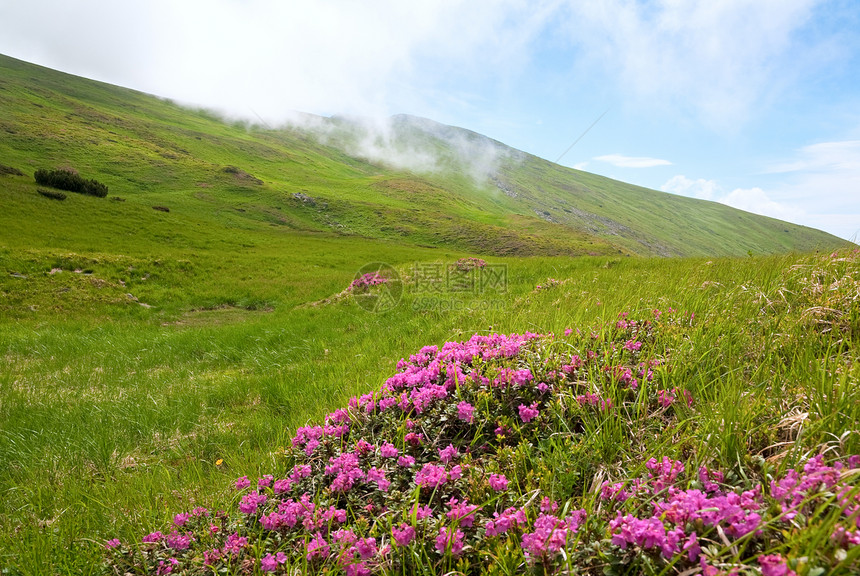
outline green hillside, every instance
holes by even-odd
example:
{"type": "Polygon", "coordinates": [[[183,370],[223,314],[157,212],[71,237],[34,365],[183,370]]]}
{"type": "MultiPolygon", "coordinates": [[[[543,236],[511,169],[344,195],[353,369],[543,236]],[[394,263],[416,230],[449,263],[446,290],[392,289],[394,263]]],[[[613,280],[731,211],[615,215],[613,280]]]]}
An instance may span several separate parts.
{"type": "Polygon", "coordinates": [[[380,139],[353,119],[308,117],[301,125],[276,129],[223,120],[210,112],[185,108],[149,95],[68,75],[0,56],[0,163],[24,173],[0,178],[4,207],[0,221],[5,246],[112,249],[147,252],[151,241],[174,246],[204,246],[214,230],[230,230],[234,243],[290,241],[297,236],[373,238],[415,246],[438,247],[497,255],[737,255],[835,247],[845,242],[821,232],[736,210],[717,204],[674,196],[565,168],[523,153],[472,132],[406,116],[392,118],[376,154],[365,154],[366,140],[380,139]],[[82,198],[55,204],[38,195],[30,175],[38,168],[66,168],[109,185],[112,201],[77,205],[82,198]],[[152,205],[169,208],[169,216],[152,210],[152,205]],[[405,163],[391,162],[398,156],[409,157],[405,163]]]}

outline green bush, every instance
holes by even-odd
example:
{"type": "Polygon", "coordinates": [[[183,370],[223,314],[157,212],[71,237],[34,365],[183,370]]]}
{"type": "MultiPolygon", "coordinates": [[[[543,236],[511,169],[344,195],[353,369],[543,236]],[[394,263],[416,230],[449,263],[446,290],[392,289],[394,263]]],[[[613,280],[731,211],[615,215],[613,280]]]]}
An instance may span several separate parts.
{"type": "Polygon", "coordinates": [[[0,163],[0,175],[11,175],[22,176],[25,174],[18,169],[14,167],[8,166],[0,163]]]}
{"type": "Polygon", "coordinates": [[[60,169],[58,170],[51,170],[39,169],[34,174],[35,181],[39,184],[73,192],[100,197],[107,197],[109,187],[93,179],[85,179],[73,171],[60,169]]]}
{"type": "Polygon", "coordinates": [[[58,200],[65,200],[67,197],[65,193],[53,190],[49,190],[38,188],[37,191],[40,195],[53,199],[58,200]]]}

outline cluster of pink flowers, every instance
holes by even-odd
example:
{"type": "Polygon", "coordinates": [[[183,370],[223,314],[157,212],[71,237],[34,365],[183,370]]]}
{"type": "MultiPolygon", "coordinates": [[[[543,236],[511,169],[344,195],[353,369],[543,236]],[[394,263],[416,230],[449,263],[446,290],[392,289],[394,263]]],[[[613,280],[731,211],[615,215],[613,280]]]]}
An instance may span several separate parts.
{"type": "MultiPolygon", "coordinates": [[[[576,347],[534,334],[476,335],[466,341],[426,347],[397,363],[397,371],[376,392],[360,395],[326,417],[323,424],[298,427],[286,456],[293,469],[281,476],[263,475],[254,482],[246,476],[236,479],[236,513],[210,516],[204,508],[174,515],[171,533],[154,532],[143,537],[149,571],[196,573],[251,571],[282,574],[304,565],[310,573],[335,572],[351,575],[419,570],[415,558],[431,558],[437,570],[454,570],[456,559],[470,563],[473,571],[485,570],[498,550],[519,550],[520,560],[539,563],[548,571],[574,556],[587,563],[590,544],[628,563],[645,553],[651,562],[676,563],[676,568],[714,574],[719,561],[704,541],[749,542],[763,575],[790,574],[789,560],[760,544],[780,524],[816,516],[809,512],[829,497],[841,516],[833,529],[829,545],[846,548],[860,544],[860,507],[853,477],[842,473],[860,464],[860,457],[828,465],[820,456],[774,480],[769,491],[762,486],[730,487],[723,473],[698,466],[688,472],[684,463],[667,457],[647,459],[641,478],[604,482],[591,507],[573,494],[547,496],[524,460],[511,461],[526,447],[534,447],[551,432],[570,438],[577,420],[611,418],[642,404],[663,422],[674,417],[674,410],[663,410],[687,391],[637,386],[652,379],[658,360],[649,358],[650,324],[621,317],[606,334],[578,334],[576,347]]],[[[129,547],[114,539],[105,544],[111,558],[139,562],[129,547]]]]}
{"type": "Polygon", "coordinates": [[[579,510],[572,513],[564,519],[545,513],[540,515],[533,524],[533,532],[523,534],[521,544],[525,552],[527,559],[533,560],[544,557],[555,557],[567,544],[570,534],[576,534],[586,515],[585,510],[579,510]]]}
{"type": "Polygon", "coordinates": [[[464,272],[472,270],[478,268],[483,268],[487,266],[486,261],[482,259],[474,257],[467,257],[458,259],[455,263],[455,267],[459,270],[464,272]]]}
{"type": "Polygon", "coordinates": [[[390,279],[376,272],[371,273],[366,273],[354,279],[348,287],[346,291],[353,292],[365,292],[373,286],[389,283],[390,279]]]}

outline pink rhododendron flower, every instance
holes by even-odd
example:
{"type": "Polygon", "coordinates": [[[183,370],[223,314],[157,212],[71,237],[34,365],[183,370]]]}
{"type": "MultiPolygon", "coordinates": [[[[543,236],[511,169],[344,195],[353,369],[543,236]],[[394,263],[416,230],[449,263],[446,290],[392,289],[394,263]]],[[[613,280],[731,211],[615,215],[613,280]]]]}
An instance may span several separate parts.
{"type": "Polygon", "coordinates": [[[306,557],[308,561],[310,561],[318,557],[323,559],[329,556],[330,552],[330,546],[322,536],[321,532],[317,532],[307,545],[307,553],[306,557]]]}
{"type": "Polygon", "coordinates": [[[422,520],[428,518],[433,515],[433,510],[428,506],[420,506],[416,504],[411,508],[411,513],[415,516],[417,520],[422,520]]]}
{"type": "Polygon", "coordinates": [[[452,498],[448,503],[450,510],[446,515],[451,521],[459,521],[460,525],[466,527],[471,527],[475,521],[474,513],[479,507],[475,505],[469,505],[465,499],[461,504],[457,499],[452,498]]]}
{"type": "Polygon", "coordinates": [[[458,418],[463,421],[471,423],[474,421],[474,414],[475,410],[474,406],[467,402],[462,401],[457,404],[458,418]]]}
{"type": "Polygon", "coordinates": [[[237,490],[242,490],[250,486],[251,483],[247,476],[239,477],[235,482],[235,486],[237,490]]]}
{"type": "Polygon", "coordinates": [[[402,524],[397,528],[392,527],[392,536],[397,546],[408,546],[415,537],[416,533],[414,528],[406,524],[402,524]]]}
{"type": "Polygon", "coordinates": [[[188,513],[181,513],[175,515],[173,521],[174,525],[178,527],[183,527],[192,516],[188,513]]]}
{"type": "Polygon", "coordinates": [[[447,473],[444,467],[435,465],[428,463],[423,466],[415,475],[415,481],[418,486],[423,487],[434,488],[443,484],[447,481],[448,477],[447,473]]]}
{"type": "Polygon", "coordinates": [[[170,558],[165,561],[159,561],[159,565],[156,572],[157,576],[165,575],[172,573],[175,566],[179,564],[178,560],[174,558],[170,558]]]}
{"type": "Polygon", "coordinates": [[[464,547],[464,533],[460,530],[453,531],[450,527],[440,527],[438,536],[435,541],[436,550],[441,554],[445,554],[446,550],[450,550],[451,555],[455,557],[460,555],[464,547]]]}
{"type": "Polygon", "coordinates": [[[259,478],[257,482],[258,487],[262,488],[271,486],[273,479],[273,475],[268,474],[259,478]]]}
{"type": "Polygon", "coordinates": [[[522,404],[521,403],[518,407],[519,416],[524,423],[528,423],[532,420],[538,416],[539,412],[537,409],[537,401],[529,406],[522,404]]]}
{"type": "Polygon", "coordinates": [[[458,452],[457,448],[450,444],[444,449],[439,449],[439,453],[440,459],[443,463],[449,463],[454,460],[458,456],[458,452]]]}
{"type": "Polygon", "coordinates": [[[773,555],[760,555],[757,560],[760,566],[761,566],[762,576],[796,576],[796,573],[787,566],[787,561],[779,554],[773,555]]]}
{"type": "Polygon", "coordinates": [[[508,489],[508,481],[504,474],[491,474],[489,478],[489,484],[492,489],[497,492],[504,491],[508,489]]]}
{"type": "Polygon", "coordinates": [[[375,538],[368,537],[363,539],[358,539],[355,545],[356,550],[362,559],[369,559],[377,553],[377,546],[375,538]]]}
{"type": "Polygon", "coordinates": [[[268,554],[260,560],[260,569],[266,572],[276,572],[278,565],[286,563],[288,558],[284,552],[278,552],[276,555],[268,554]]]}

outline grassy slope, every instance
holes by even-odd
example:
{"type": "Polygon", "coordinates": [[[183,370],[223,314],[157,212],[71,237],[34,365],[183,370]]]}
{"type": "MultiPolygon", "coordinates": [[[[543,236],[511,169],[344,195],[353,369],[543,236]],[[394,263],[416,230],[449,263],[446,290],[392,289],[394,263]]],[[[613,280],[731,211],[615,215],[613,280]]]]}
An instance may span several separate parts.
{"type": "MultiPolygon", "coordinates": [[[[39,167],[68,167],[108,184],[112,194],[128,201],[103,208],[111,235],[105,241],[147,246],[129,230],[151,231],[160,240],[188,246],[194,229],[235,228],[267,238],[314,232],[391,240],[406,244],[450,247],[498,255],[631,253],[645,255],[735,255],[829,248],[845,243],[824,233],[731,209],[721,205],[678,197],[567,169],[519,152],[468,131],[401,116],[394,123],[394,145],[440,158],[438,171],[421,175],[389,169],[343,154],[338,147],[321,145],[312,134],[296,129],[266,130],[239,123],[229,124],[204,111],[192,111],[148,95],[71,76],[0,56],[1,162],[29,174],[39,167]],[[459,144],[494,148],[503,159],[494,176],[497,184],[515,191],[515,198],[456,170],[463,167],[459,144]],[[154,204],[171,209],[169,220],[148,212],[154,204]],[[176,237],[177,225],[190,234],[188,240],[176,237]],[[125,226],[128,243],[120,240],[115,232],[125,226]]],[[[0,227],[17,232],[47,201],[26,202],[36,186],[25,177],[4,177],[0,182],[11,208],[0,213],[0,227]]],[[[346,149],[353,134],[346,120],[320,120],[342,128],[330,142],[346,149]]],[[[38,235],[56,246],[64,246],[52,226],[38,235]]]]}

